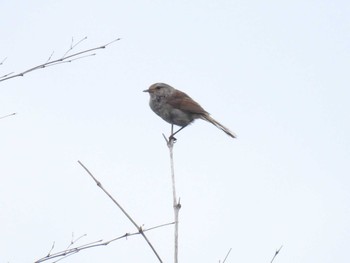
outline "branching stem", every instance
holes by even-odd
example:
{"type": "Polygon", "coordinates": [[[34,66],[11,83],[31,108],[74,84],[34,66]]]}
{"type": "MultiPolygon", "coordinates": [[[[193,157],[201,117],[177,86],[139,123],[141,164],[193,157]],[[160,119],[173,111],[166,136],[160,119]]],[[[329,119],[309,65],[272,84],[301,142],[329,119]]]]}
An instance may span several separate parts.
{"type": "MultiPolygon", "coordinates": [[[[51,60],[53,53],[51,54],[49,58],[46,62],[33,67],[24,71],[20,73],[14,74],[13,72],[11,73],[6,74],[0,77],[0,82],[14,78],[23,76],[28,73],[36,70],[45,68],[49,66],[52,66],[64,63],[71,62],[75,60],[84,58],[95,55],[90,53],[95,50],[104,49],[111,44],[115,42],[120,40],[120,38],[114,40],[106,44],[96,47],[85,50],[69,55],[68,54],[69,52],[84,40],[87,38],[85,37],[74,45],[73,46],[73,42],[70,47],[66,52],[63,57],[59,58],[60,59],[51,60]]],[[[4,60],[0,63],[2,63],[6,60],[4,60]]]]}
{"type": "Polygon", "coordinates": [[[160,257],[159,255],[147,237],[144,232],[145,232],[142,228],[142,227],[137,224],[134,220],[126,211],[116,200],[102,185],[86,167],[79,161],[78,162],[91,177],[95,182],[100,189],[114,202],[123,213],[130,221],[135,226],[138,231],[143,237],[150,247],[158,259],[161,263],[163,262],[160,257]]]}

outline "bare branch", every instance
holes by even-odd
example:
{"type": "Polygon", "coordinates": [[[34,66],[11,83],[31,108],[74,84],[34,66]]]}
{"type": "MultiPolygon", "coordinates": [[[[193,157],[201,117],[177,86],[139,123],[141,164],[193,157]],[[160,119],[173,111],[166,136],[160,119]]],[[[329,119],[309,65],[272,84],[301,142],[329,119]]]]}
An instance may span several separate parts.
{"type": "Polygon", "coordinates": [[[175,224],[175,222],[170,222],[172,223],[168,223],[160,225],[146,229],[142,230],[145,232],[155,229],[160,228],[166,226],[175,224]]]}
{"type": "Polygon", "coordinates": [[[49,257],[55,246],[55,241],[54,241],[50,250],[48,253],[47,257],[49,257]]]}
{"type": "Polygon", "coordinates": [[[0,82],[14,78],[23,76],[28,73],[36,70],[46,68],[46,67],[73,61],[79,59],[95,55],[96,54],[88,54],[95,50],[104,49],[111,44],[122,39],[119,38],[114,40],[106,44],[100,46],[77,52],[71,55],[68,55],[69,50],[70,51],[84,40],[87,38],[84,38],[74,45],[71,45],[71,48],[67,51],[63,57],[58,59],[54,60],[51,61],[51,56],[47,62],[40,64],[24,71],[23,72],[12,75],[12,73],[7,74],[1,77],[0,78],[0,82]]]}
{"type": "Polygon", "coordinates": [[[87,36],[86,36],[80,40],[75,44],[72,46],[72,50],[74,48],[82,42],[87,39],[87,36]]]}
{"type": "Polygon", "coordinates": [[[0,118],[1,119],[15,115],[17,114],[15,113],[11,113],[13,114],[9,114],[1,117],[0,118]]]}
{"type": "Polygon", "coordinates": [[[169,149],[170,159],[170,165],[171,173],[172,185],[173,199],[174,219],[175,224],[174,229],[174,263],[178,263],[178,245],[179,215],[179,211],[181,207],[180,199],[177,200],[176,192],[175,175],[174,169],[173,148],[174,144],[176,140],[173,136],[173,124],[171,127],[171,135],[168,140],[164,134],[163,135],[163,136],[169,149]]]}
{"type": "Polygon", "coordinates": [[[46,66],[44,67],[49,67],[59,65],[59,64],[70,63],[76,60],[77,60],[88,57],[93,56],[97,55],[95,54],[97,53],[91,53],[93,54],[89,54],[85,55],[75,58],[68,60],[60,61],[56,63],[50,64],[49,64],[46,66]]]}
{"type": "Polygon", "coordinates": [[[54,56],[54,51],[53,51],[46,62],[49,62],[52,58],[53,54],[54,56]]]}
{"type": "MultiPolygon", "coordinates": [[[[83,245],[70,248],[71,246],[70,244],[67,249],[51,254],[52,251],[54,247],[54,243],[48,255],[36,261],[35,262],[35,263],[39,263],[50,260],[57,259],[57,260],[53,262],[56,262],[65,258],[69,256],[71,256],[83,250],[102,246],[106,246],[115,241],[132,236],[141,234],[138,230],[138,232],[130,233],[125,233],[125,234],[109,240],[104,242],[101,240],[94,241],[83,245]]],[[[169,223],[156,226],[146,229],[142,231],[145,232],[158,228],[170,225],[175,223],[171,222],[173,223],[169,223]]],[[[81,238],[86,236],[86,234],[74,240],[72,239],[73,244],[77,242],[81,238]]]]}
{"type": "Polygon", "coordinates": [[[281,249],[282,249],[283,245],[277,250],[276,250],[275,254],[272,259],[270,263],[272,263],[274,260],[276,256],[277,256],[281,249]]]}
{"type": "Polygon", "coordinates": [[[14,72],[10,72],[10,73],[5,74],[2,76],[0,76],[0,80],[3,78],[5,78],[13,74],[14,74],[14,72]]]}
{"type": "Polygon", "coordinates": [[[2,66],[7,59],[7,57],[6,57],[0,62],[0,66],[1,64],[2,66]]]}
{"type": "Polygon", "coordinates": [[[72,50],[82,42],[87,39],[87,36],[86,36],[80,40],[75,44],[73,44],[74,42],[74,38],[72,37],[70,48],[66,51],[62,57],[63,58],[72,50]]]}
{"type": "Polygon", "coordinates": [[[81,239],[82,238],[88,235],[86,234],[85,234],[81,236],[76,239],[74,239],[74,233],[73,231],[71,241],[67,248],[65,249],[67,250],[75,243],[81,239]]]}
{"type": "Polygon", "coordinates": [[[87,168],[78,160],[78,162],[85,170],[91,177],[95,182],[97,185],[118,207],[131,222],[136,228],[146,241],[158,259],[161,263],[163,262],[155,249],[149,240],[146,236],[144,232],[145,232],[142,228],[142,227],[137,224],[133,219],[126,211],[114,198],[102,185],[87,168]]]}
{"type": "Polygon", "coordinates": [[[225,263],[227,258],[228,258],[229,255],[232,249],[233,248],[230,248],[223,261],[223,263],[225,263]]]}

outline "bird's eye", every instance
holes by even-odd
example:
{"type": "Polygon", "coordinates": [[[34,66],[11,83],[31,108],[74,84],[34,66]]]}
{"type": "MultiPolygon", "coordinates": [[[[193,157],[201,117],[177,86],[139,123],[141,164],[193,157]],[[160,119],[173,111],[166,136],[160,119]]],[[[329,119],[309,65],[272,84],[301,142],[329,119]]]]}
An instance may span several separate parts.
{"type": "Polygon", "coordinates": [[[156,87],[157,91],[158,90],[162,88],[159,86],[156,87]]]}

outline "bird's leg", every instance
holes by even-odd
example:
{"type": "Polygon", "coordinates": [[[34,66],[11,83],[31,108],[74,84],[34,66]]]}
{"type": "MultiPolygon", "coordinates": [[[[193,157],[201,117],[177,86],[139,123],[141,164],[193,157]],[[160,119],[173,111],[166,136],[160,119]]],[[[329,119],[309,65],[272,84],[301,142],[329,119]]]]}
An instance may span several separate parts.
{"type": "Polygon", "coordinates": [[[175,134],[173,132],[174,128],[173,130],[174,126],[175,125],[171,124],[171,135],[169,137],[169,143],[172,139],[175,143],[176,139],[173,135],[175,134]]]}
{"type": "Polygon", "coordinates": [[[174,133],[173,130],[173,123],[172,125],[171,132],[171,136],[169,138],[169,142],[172,138],[172,140],[176,141],[176,138],[173,136],[176,134],[186,127],[187,125],[184,126],[179,129],[174,133]]]}

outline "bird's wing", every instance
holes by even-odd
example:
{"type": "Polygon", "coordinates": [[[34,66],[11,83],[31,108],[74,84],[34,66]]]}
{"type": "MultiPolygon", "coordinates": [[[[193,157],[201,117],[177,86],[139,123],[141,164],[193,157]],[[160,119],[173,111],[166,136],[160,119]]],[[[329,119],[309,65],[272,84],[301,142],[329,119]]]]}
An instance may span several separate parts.
{"type": "Polygon", "coordinates": [[[177,90],[168,98],[168,103],[175,108],[179,109],[186,112],[197,114],[208,114],[201,106],[185,93],[181,91],[177,90]]]}

